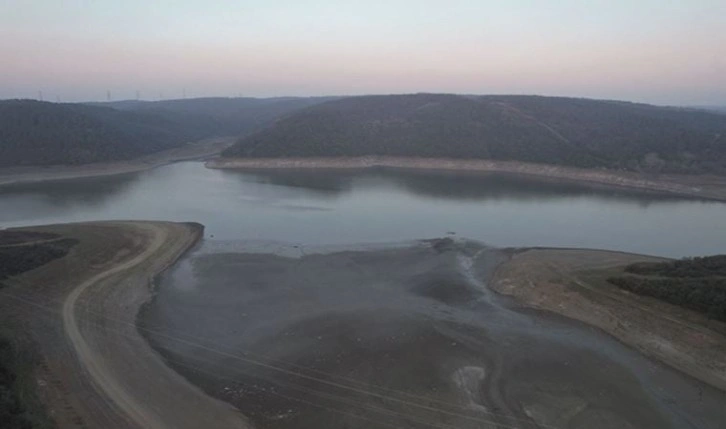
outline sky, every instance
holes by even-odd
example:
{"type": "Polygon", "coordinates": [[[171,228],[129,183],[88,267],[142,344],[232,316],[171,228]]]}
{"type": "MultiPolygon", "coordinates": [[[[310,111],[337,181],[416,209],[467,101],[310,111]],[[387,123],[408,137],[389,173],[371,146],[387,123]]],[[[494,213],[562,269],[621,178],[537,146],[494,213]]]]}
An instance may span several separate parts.
{"type": "Polygon", "coordinates": [[[293,96],[436,92],[479,94],[540,94],[626,100],[671,105],[726,105],[726,0],[437,0],[203,0],[0,0],[0,98],[42,98],[48,101],[74,101],[140,99],[151,100],[207,96],[293,96]]]}

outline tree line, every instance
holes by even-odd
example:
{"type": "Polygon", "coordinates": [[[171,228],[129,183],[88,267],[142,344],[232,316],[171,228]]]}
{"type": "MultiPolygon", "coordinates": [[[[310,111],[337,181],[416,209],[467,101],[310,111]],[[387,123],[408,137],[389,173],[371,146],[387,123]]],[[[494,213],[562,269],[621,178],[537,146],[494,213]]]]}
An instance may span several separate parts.
{"type": "Polygon", "coordinates": [[[726,322],[726,254],[706,257],[689,258],[670,262],[656,263],[641,263],[629,265],[624,271],[630,275],[608,278],[609,282],[623,289],[640,295],[649,296],[705,314],[710,318],[726,322]]]}

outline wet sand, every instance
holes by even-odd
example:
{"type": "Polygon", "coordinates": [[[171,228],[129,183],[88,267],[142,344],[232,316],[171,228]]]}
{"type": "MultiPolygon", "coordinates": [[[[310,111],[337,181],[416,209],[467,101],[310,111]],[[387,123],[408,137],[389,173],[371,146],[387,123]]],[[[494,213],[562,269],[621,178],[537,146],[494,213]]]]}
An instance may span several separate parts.
{"type": "Polygon", "coordinates": [[[440,239],[377,249],[365,248],[314,253],[309,248],[280,244],[273,253],[262,253],[242,243],[207,242],[166,276],[156,298],[140,314],[140,328],[171,366],[211,395],[235,405],[258,428],[523,428],[719,428],[726,424],[725,393],[644,356],[600,330],[550,313],[524,309],[514,302],[491,291],[486,284],[496,266],[506,259],[504,252],[465,240],[440,239]]]}

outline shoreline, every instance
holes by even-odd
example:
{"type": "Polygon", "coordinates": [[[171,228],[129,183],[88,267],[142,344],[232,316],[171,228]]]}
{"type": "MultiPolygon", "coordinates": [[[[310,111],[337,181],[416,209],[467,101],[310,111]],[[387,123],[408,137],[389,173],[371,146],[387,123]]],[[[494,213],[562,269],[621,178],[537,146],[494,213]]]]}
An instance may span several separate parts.
{"type": "Polygon", "coordinates": [[[231,405],[210,397],[172,369],[139,332],[136,322],[140,310],[154,295],[154,279],[168,269],[203,238],[203,226],[195,223],[128,221],[107,221],[19,228],[13,230],[48,232],[79,240],[68,255],[8,280],[0,304],[5,319],[18,321],[18,335],[30,335],[40,360],[34,375],[41,400],[58,427],[119,428],[148,428],[157,429],[213,427],[248,428],[247,420],[231,405]],[[51,310],[51,317],[39,317],[32,309],[34,301],[41,301],[41,296],[51,310]],[[25,298],[16,301],[13,295],[25,298]]]}
{"type": "Polygon", "coordinates": [[[28,166],[14,167],[0,167],[0,187],[21,184],[78,179],[85,178],[111,176],[138,172],[152,169],[177,162],[207,159],[216,155],[234,143],[235,139],[230,137],[220,137],[187,144],[183,146],[154,153],[130,160],[78,165],[28,166]]]}
{"type": "Polygon", "coordinates": [[[382,168],[453,171],[487,173],[502,173],[603,185],[621,188],[635,189],[722,201],[726,201],[726,177],[710,175],[683,175],[667,174],[649,175],[623,171],[601,170],[511,161],[476,160],[460,159],[401,157],[366,156],[360,157],[273,158],[215,158],[205,162],[205,167],[213,169],[302,169],[359,169],[382,168]]]}
{"type": "Polygon", "coordinates": [[[605,284],[604,273],[634,262],[661,261],[667,258],[612,251],[587,249],[543,248],[510,248],[510,257],[498,266],[489,282],[490,288],[501,295],[508,296],[524,308],[554,313],[601,330],[642,354],[657,360],[719,390],[726,392],[726,359],[723,353],[726,348],[726,324],[709,319],[705,316],[652,298],[636,295],[605,284]]]}

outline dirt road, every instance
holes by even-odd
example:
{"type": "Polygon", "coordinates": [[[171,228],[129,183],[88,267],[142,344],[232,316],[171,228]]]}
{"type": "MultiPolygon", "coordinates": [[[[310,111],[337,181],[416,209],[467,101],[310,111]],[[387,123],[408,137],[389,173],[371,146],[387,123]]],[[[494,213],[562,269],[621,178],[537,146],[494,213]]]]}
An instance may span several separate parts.
{"type": "Polygon", "coordinates": [[[172,264],[199,239],[203,229],[200,225],[159,222],[101,222],[33,228],[45,232],[51,232],[78,239],[79,243],[67,256],[8,281],[0,305],[16,326],[22,325],[33,339],[41,356],[37,379],[42,398],[59,427],[108,428],[248,428],[243,416],[233,407],[209,397],[170,369],[139,334],[135,324],[137,312],[152,296],[151,279],[172,264]],[[41,315],[32,308],[50,310],[41,315]]]}

